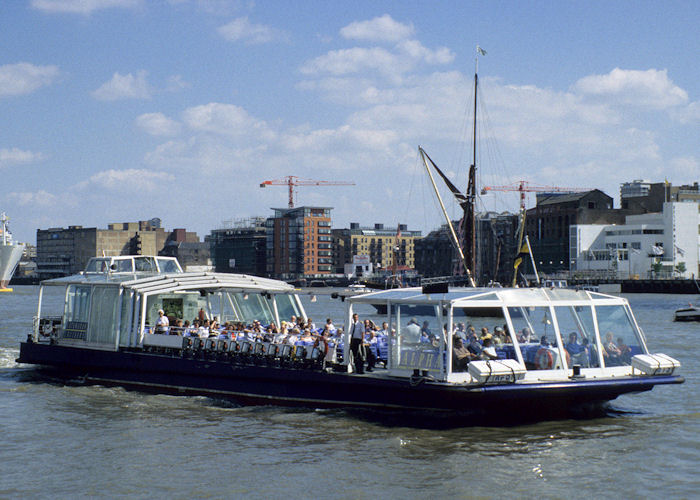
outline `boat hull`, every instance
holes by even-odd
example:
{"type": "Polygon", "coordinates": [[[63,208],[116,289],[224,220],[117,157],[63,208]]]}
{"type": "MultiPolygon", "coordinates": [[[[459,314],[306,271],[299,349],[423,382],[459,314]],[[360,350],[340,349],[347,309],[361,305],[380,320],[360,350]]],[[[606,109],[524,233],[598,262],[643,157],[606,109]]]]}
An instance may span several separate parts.
{"type": "Polygon", "coordinates": [[[486,416],[492,415],[518,419],[530,417],[562,417],[583,408],[602,404],[626,393],[649,391],[657,384],[683,383],[682,376],[630,377],[607,381],[578,379],[554,383],[516,384],[489,386],[470,386],[441,383],[421,378],[411,380],[379,374],[356,375],[310,369],[255,365],[223,360],[183,358],[179,355],[156,354],[137,351],[106,351],[30,342],[21,343],[19,362],[39,365],[60,377],[83,382],[122,386],[152,392],[188,395],[203,395],[232,400],[239,403],[327,408],[350,408],[367,410],[440,413],[450,415],[486,416]]]}
{"type": "Polygon", "coordinates": [[[3,245],[0,238],[0,289],[6,287],[9,283],[13,275],[22,256],[23,250],[23,245],[3,245]]]}
{"type": "Polygon", "coordinates": [[[700,308],[694,307],[682,309],[676,311],[674,317],[674,321],[700,321],[700,308]]]}

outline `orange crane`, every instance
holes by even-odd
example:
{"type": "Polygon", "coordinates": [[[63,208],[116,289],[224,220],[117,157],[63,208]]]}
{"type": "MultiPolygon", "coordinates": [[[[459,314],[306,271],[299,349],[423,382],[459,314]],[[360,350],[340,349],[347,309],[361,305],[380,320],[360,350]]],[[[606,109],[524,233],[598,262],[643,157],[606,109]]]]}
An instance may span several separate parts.
{"type": "Polygon", "coordinates": [[[569,193],[591,191],[587,188],[568,188],[553,186],[539,186],[531,184],[527,181],[522,180],[510,185],[494,186],[486,186],[482,188],[481,194],[483,195],[488,194],[489,191],[515,191],[520,193],[520,208],[522,212],[525,208],[525,193],[529,192],[548,193],[569,193]]]}
{"type": "Polygon", "coordinates": [[[263,181],[260,185],[261,189],[267,186],[276,185],[276,186],[283,185],[288,186],[289,195],[288,208],[294,208],[294,186],[324,186],[347,185],[355,185],[355,182],[335,181],[323,181],[307,179],[303,179],[296,176],[287,176],[282,179],[271,180],[263,181]]]}

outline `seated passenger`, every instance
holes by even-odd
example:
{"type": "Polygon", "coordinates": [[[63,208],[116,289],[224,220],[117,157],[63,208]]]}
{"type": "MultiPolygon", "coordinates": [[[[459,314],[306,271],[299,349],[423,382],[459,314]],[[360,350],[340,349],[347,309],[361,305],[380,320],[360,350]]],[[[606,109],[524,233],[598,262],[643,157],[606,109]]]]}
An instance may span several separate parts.
{"type": "Polygon", "coordinates": [[[172,335],[182,335],[183,331],[183,323],[182,319],[176,319],[174,327],[170,328],[170,330],[169,334],[172,335]]]}
{"type": "Polygon", "coordinates": [[[488,327],[482,327],[481,329],[481,333],[480,337],[482,340],[487,336],[491,336],[490,331],[489,333],[488,327]]]}
{"type": "Polygon", "coordinates": [[[613,340],[613,332],[606,332],[605,342],[603,343],[604,355],[607,358],[605,362],[611,366],[619,365],[621,361],[620,357],[622,353],[618,346],[617,346],[613,340]]]}
{"type": "Polygon", "coordinates": [[[468,363],[473,359],[476,359],[477,356],[472,353],[465,347],[461,338],[457,334],[453,338],[452,363],[452,372],[463,372],[467,370],[468,363]]]}
{"type": "Polygon", "coordinates": [[[299,340],[299,333],[300,333],[298,328],[294,327],[291,331],[291,332],[286,341],[288,344],[295,345],[299,340]]]}
{"type": "Polygon", "coordinates": [[[469,343],[467,349],[476,357],[480,356],[483,349],[481,344],[478,340],[475,333],[470,336],[469,343]]]}
{"type": "Polygon", "coordinates": [[[532,341],[532,334],[529,328],[527,327],[526,327],[521,330],[522,331],[518,334],[517,339],[519,343],[528,343],[532,341]]]}
{"type": "Polygon", "coordinates": [[[481,354],[481,359],[488,360],[493,360],[498,359],[498,355],[493,344],[493,338],[489,335],[483,338],[483,346],[481,354]]]}
{"type": "Polygon", "coordinates": [[[328,329],[328,331],[332,334],[335,332],[336,328],[333,323],[331,318],[327,318],[325,327],[326,326],[328,329]]]}
{"type": "Polygon", "coordinates": [[[192,328],[189,320],[185,320],[184,324],[183,325],[183,330],[182,334],[185,338],[191,336],[192,330],[192,328]]]}
{"type": "Polygon", "coordinates": [[[589,367],[589,352],[586,346],[582,345],[577,342],[577,332],[571,332],[569,335],[569,340],[565,347],[571,358],[571,365],[577,364],[585,367],[589,367]]]}
{"type": "Polygon", "coordinates": [[[618,337],[617,342],[617,346],[620,351],[620,358],[624,364],[631,364],[631,358],[632,352],[631,347],[625,344],[622,337],[618,337]]]}
{"type": "Polygon", "coordinates": [[[310,329],[306,328],[301,335],[299,340],[306,343],[313,342],[315,341],[315,339],[312,335],[310,329]]]}
{"type": "Polygon", "coordinates": [[[209,320],[205,319],[204,322],[200,323],[200,327],[198,329],[198,336],[201,338],[205,338],[209,336],[210,331],[209,329],[210,325],[209,320]]]}
{"type": "Polygon", "coordinates": [[[504,344],[505,343],[505,333],[502,327],[498,326],[494,328],[494,331],[493,342],[495,346],[499,346],[504,344]]]}

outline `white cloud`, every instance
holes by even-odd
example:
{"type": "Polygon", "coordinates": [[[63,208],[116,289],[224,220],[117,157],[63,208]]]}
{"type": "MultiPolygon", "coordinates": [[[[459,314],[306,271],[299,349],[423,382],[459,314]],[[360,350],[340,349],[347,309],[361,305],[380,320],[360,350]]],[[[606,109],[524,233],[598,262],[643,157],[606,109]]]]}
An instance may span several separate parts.
{"type": "Polygon", "coordinates": [[[14,203],[20,206],[26,206],[35,207],[39,206],[44,207],[54,206],[58,202],[58,197],[44,190],[40,190],[36,192],[11,192],[8,196],[14,203]]]}
{"type": "Polygon", "coordinates": [[[256,142],[273,140],[276,134],[265,121],[254,118],[244,109],[233,104],[209,103],[209,104],[197,106],[186,109],[183,113],[183,120],[192,130],[226,136],[245,137],[256,142]]]}
{"type": "Polygon", "coordinates": [[[404,52],[414,60],[419,61],[423,61],[429,64],[449,64],[454,60],[455,55],[452,51],[445,47],[441,47],[434,51],[424,47],[418,40],[407,40],[398,44],[397,47],[400,51],[404,52]]]}
{"type": "Polygon", "coordinates": [[[173,136],[178,134],[181,129],[181,124],[159,112],[157,113],[148,113],[140,115],[136,120],[136,125],[148,134],[155,136],[173,136]]]}
{"type": "Polygon", "coordinates": [[[92,93],[93,97],[99,100],[110,101],[125,99],[150,99],[152,90],[146,79],[147,71],[141,70],[135,76],[131,73],[125,75],[115,72],[112,79],[102,85],[92,93]]]}
{"type": "Polygon", "coordinates": [[[152,192],[157,190],[162,187],[162,183],[168,182],[172,180],[173,176],[167,173],[143,169],[127,169],[121,170],[112,169],[99,172],[91,176],[88,180],[78,183],[75,187],[79,189],[92,189],[96,187],[102,189],[119,193],[148,192],[152,192]]]}
{"type": "Polygon", "coordinates": [[[43,160],[46,157],[41,153],[21,150],[17,148],[5,149],[7,148],[0,148],[0,168],[15,164],[23,164],[32,163],[43,160]]]}
{"type": "Polygon", "coordinates": [[[52,84],[59,77],[59,70],[57,66],[50,65],[46,66],[39,66],[24,62],[12,64],[0,66],[0,97],[15,95],[21,95],[30,93],[41,87],[52,84]]]}
{"type": "Polygon", "coordinates": [[[672,114],[680,123],[685,124],[700,122],[700,101],[696,101],[689,104],[688,106],[673,110],[672,114]]]}
{"type": "Polygon", "coordinates": [[[142,0],[32,0],[31,5],[34,9],[50,13],[67,13],[88,15],[98,10],[113,8],[132,8],[140,5],[142,0]]]}
{"type": "Polygon", "coordinates": [[[407,25],[396,21],[388,14],[370,20],[354,22],[342,28],[340,31],[341,36],[348,39],[383,42],[397,42],[412,36],[415,30],[412,24],[407,25]]]}
{"type": "Polygon", "coordinates": [[[301,73],[308,75],[316,75],[326,73],[336,76],[372,72],[385,76],[398,83],[402,74],[409,72],[421,63],[434,64],[448,64],[454,60],[454,55],[448,48],[440,48],[434,51],[423,46],[420,42],[413,40],[400,42],[393,50],[379,47],[366,48],[358,47],[330,51],[303,64],[300,69],[301,73]]]}
{"type": "Polygon", "coordinates": [[[173,75],[168,78],[167,83],[166,90],[172,92],[176,92],[192,86],[189,82],[183,80],[181,75],[173,75]]]}
{"type": "Polygon", "coordinates": [[[593,75],[585,77],[576,82],[573,87],[574,91],[585,96],[592,96],[600,98],[611,98],[610,102],[655,109],[662,109],[682,105],[688,101],[688,96],[686,92],[674,84],[668,77],[667,70],[661,70],[651,69],[643,71],[637,70],[625,70],[616,68],[606,75],[593,75]]]}
{"type": "Polygon", "coordinates": [[[242,41],[248,44],[260,44],[267,43],[285,38],[285,34],[281,31],[269,26],[251,23],[247,17],[240,17],[218,28],[219,34],[229,41],[242,41]]]}
{"type": "Polygon", "coordinates": [[[335,50],[304,63],[300,71],[305,74],[312,74],[329,73],[333,75],[342,75],[358,73],[365,70],[373,70],[385,73],[402,73],[410,69],[410,65],[386,49],[377,47],[373,48],[355,48],[335,50]]]}

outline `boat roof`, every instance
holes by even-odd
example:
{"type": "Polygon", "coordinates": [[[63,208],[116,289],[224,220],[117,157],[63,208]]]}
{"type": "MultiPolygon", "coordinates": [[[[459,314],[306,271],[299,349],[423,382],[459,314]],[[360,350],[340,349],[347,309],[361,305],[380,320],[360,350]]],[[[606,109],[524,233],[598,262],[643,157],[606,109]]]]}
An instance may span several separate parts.
{"type": "Polygon", "coordinates": [[[293,291],[294,287],[283,281],[249,275],[239,274],[202,272],[204,273],[183,273],[154,275],[150,274],[145,276],[138,273],[100,274],[80,274],[43,281],[43,285],[63,286],[70,285],[104,285],[121,286],[139,293],[162,293],[181,290],[197,290],[204,289],[211,291],[230,289],[241,291],[279,293],[287,293],[293,291]]]}
{"type": "Polygon", "coordinates": [[[348,299],[353,303],[381,304],[390,302],[395,303],[435,305],[449,303],[453,306],[468,306],[472,305],[489,306],[510,306],[562,304],[589,304],[593,303],[622,304],[626,303],[626,299],[620,297],[582,290],[559,288],[478,288],[451,287],[447,293],[424,293],[421,287],[407,288],[386,290],[354,296],[348,299]]]}

